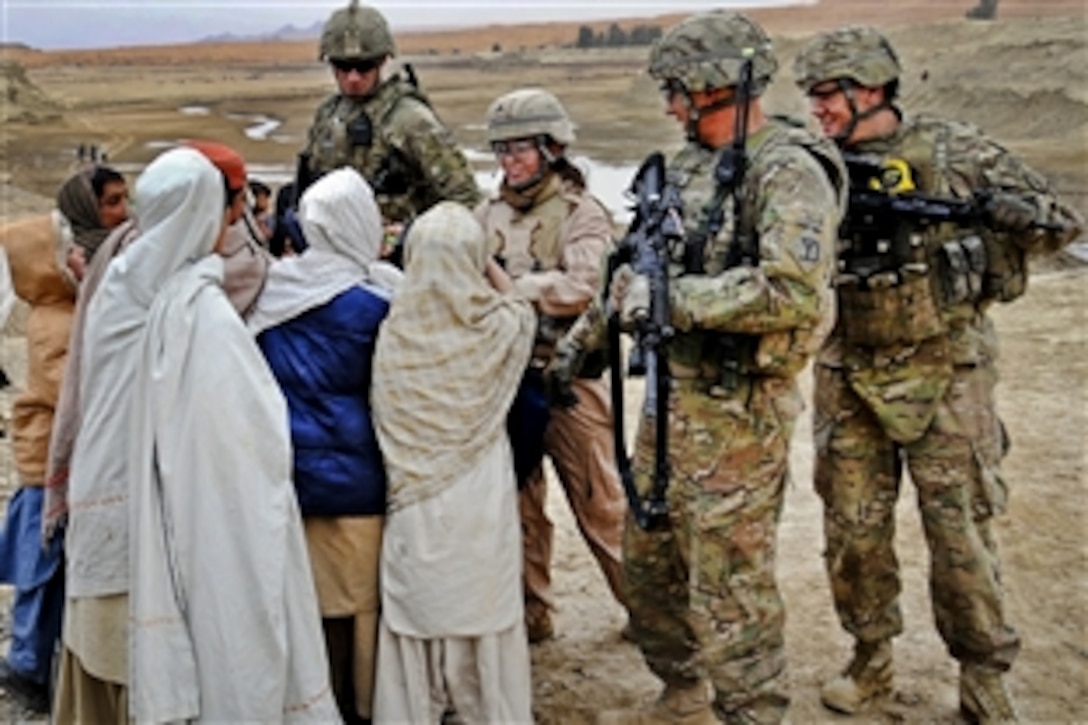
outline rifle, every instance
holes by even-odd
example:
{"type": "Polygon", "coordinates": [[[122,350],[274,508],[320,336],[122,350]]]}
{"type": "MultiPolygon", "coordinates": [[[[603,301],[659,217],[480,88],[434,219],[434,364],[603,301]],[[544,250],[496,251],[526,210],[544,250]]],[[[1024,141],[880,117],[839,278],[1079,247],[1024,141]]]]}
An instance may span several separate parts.
{"type": "Polygon", "coordinates": [[[681,218],[682,202],[677,188],[665,184],[665,162],[661,152],[655,152],[646,159],[636,174],[628,191],[634,202],[634,218],[615,252],[609,258],[606,290],[610,287],[615,271],[623,264],[629,264],[635,273],[648,278],[650,290],[649,310],[637,318],[633,347],[629,357],[628,375],[646,377],[646,390],[643,409],[646,417],[655,419],[655,463],[652,485],[648,497],[642,498],[636,489],[624,431],[624,393],[621,360],[619,310],[608,310],[608,347],[611,372],[614,446],[618,469],[635,522],[644,530],[661,529],[667,522],[668,510],[665,496],[669,478],[668,451],[668,400],[670,381],[667,360],[667,348],[673,333],[668,289],[670,245],[684,238],[681,218]]]}
{"type": "MultiPolygon", "coordinates": [[[[915,248],[922,243],[916,232],[931,226],[948,223],[970,228],[989,225],[991,216],[986,207],[991,196],[986,192],[978,192],[970,199],[945,198],[918,192],[909,163],[902,158],[880,159],[864,155],[843,153],[850,180],[848,209],[839,231],[839,237],[845,244],[844,252],[849,256],[849,270],[868,286],[870,277],[877,285],[893,281],[883,279],[889,274],[896,275],[901,270],[925,272],[927,266],[915,248]]],[[[1032,226],[1039,229],[1061,231],[1061,225],[1039,222],[1032,226]]]]}
{"type": "Polygon", "coordinates": [[[279,189],[277,193],[275,211],[275,226],[269,245],[270,252],[277,257],[283,256],[288,242],[296,253],[301,253],[306,247],[296,216],[300,199],[305,191],[320,175],[313,172],[310,167],[311,154],[305,150],[298,154],[295,179],[279,189]]]}

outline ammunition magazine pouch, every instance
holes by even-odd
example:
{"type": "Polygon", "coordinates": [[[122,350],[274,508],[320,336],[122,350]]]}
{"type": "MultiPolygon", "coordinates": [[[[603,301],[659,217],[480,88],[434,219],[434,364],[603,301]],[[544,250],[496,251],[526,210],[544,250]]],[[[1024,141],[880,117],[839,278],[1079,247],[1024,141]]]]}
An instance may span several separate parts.
{"type": "Polygon", "coordinates": [[[1023,295],[1027,288],[1029,268],[1026,252],[1003,235],[987,234],[983,239],[987,262],[986,271],[983,281],[983,298],[1000,302],[1009,302],[1023,295]]]}
{"type": "Polygon", "coordinates": [[[968,303],[976,303],[982,299],[984,282],[987,270],[987,257],[985,245],[980,237],[974,235],[946,242],[940,248],[940,278],[943,295],[943,300],[946,305],[958,305],[968,303]]]}
{"type": "Polygon", "coordinates": [[[896,273],[882,273],[865,279],[845,274],[838,279],[839,325],[845,341],[855,346],[878,347],[900,344],[916,344],[946,331],[928,274],[924,271],[904,271],[896,273]]]}
{"type": "Polygon", "coordinates": [[[975,304],[985,301],[1007,302],[1021,296],[1026,289],[1028,272],[1026,254],[1022,249],[996,235],[988,235],[984,238],[976,234],[944,243],[940,249],[940,276],[944,303],[948,305],[975,304]]]}

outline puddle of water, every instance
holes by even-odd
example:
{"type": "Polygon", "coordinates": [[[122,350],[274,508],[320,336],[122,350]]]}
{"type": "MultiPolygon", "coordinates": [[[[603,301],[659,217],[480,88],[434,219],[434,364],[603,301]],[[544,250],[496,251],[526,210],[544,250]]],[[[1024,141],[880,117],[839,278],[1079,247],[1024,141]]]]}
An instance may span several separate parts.
{"type": "Polygon", "coordinates": [[[254,116],[253,119],[256,123],[246,128],[244,132],[247,137],[256,140],[268,140],[272,132],[282,125],[282,121],[265,116],[254,116]]]}
{"type": "Polygon", "coordinates": [[[250,114],[226,113],[225,117],[231,120],[245,122],[249,124],[244,128],[244,132],[247,137],[254,140],[278,140],[271,133],[282,125],[282,121],[263,114],[250,114]]]}

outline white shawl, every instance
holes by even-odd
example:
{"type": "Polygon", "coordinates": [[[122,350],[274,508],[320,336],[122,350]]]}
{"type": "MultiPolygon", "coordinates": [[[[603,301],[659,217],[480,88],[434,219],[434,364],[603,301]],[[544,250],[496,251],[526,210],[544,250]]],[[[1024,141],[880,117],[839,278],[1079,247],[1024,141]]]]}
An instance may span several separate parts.
{"type": "Polygon", "coordinates": [[[331,722],[340,720],[329,685],[326,655],[314,585],[292,479],[287,406],[258,348],[219,287],[221,262],[210,258],[174,275],[152,307],[134,385],[138,404],[131,431],[133,509],[130,687],[131,712],[138,722],[197,719],[210,722],[331,722]]]}
{"type": "Polygon", "coordinates": [[[388,299],[399,283],[402,273],[392,265],[378,260],[384,235],[381,215],[371,188],[359,173],[351,168],[341,168],[324,176],[306,190],[299,204],[299,220],[309,248],[301,255],[280,260],[271,266],[264,288],[248,320],[249,329],[255,335],[327,303],[351,287],[360,286],[388,299]]]}
{"type": "Polygon", "coordinates": [[[139,242],[128,247],[111,262],[87,310],[80,364],[79,409],[83,412],[72,457],[69,484],[69,523],[66,535],[67,597],[104,596],[125,593],[129,588],[128,534],[128,459],[134,379],[148,313],[155,296],[174,272],[210,254],[223,224],[224,193],[219,173],[198,151],[171,151],[155,159],[135,182],[135,208],[144,230],[139,242]]]}
{"type": "Polygon", "coordinates": [[[291,456],[285,403],[261,355],[222,291],[223,260],[209,256],[223,227],[225,198],[221,173],[197,151],[180,148],[159,156],[136,181],[136,207],[144,230],[139,240],[113,262],[89,309],[82,386],[88,401],[73,463],[69,553],[85,569],[76,578],[83,597],[127,591],[130,615],[128,692],[130,712],[138,723],[177,720],[233,721],[340,720],[329,687],[324,642],[290,471],[291,456]],[[101,574],[87,568],[99,562],[101,574]]]}

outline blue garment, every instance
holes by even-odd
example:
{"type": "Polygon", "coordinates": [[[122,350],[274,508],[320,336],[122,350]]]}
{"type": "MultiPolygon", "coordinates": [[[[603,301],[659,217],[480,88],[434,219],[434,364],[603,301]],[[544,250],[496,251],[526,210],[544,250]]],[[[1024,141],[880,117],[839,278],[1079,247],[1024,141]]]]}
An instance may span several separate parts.
{"type": "Polygon", "coordinates": [[[515,470],[519,490],[528,484],[530,477],[541,464],[545,451],[545,435],[550,418],[550,403],[541,370],[529,368],[523,377],[507,418],[507,430],[511,443],[515,470]]]}
{"type": "Polygon", "coordinates": [[[257,340],[288,402],[294,457],[294,482],[303,516],[382,515],[385,510],[386,477],[370,414],[369,397],[372,358],[379,324],[388,312],[389,302],[373,290],[356,287],[342,293],[328,303],[261,333],[257,340]]]}
{"type": "Polygon", "coordinates": [[[39,487],[23,487],[16,492],[9,502],[5,528],[0,534],[0,582],[13,585],[15,590],[12,612],[12,640],[7,658],[9,666],[23,676],[43,685],[49,680],[53,655],[61,630],[64,576],[62,562],[62,536],[54,536],[47,548],[43,548],[41,536],[41,512],[44,490],[39,487]]]}

